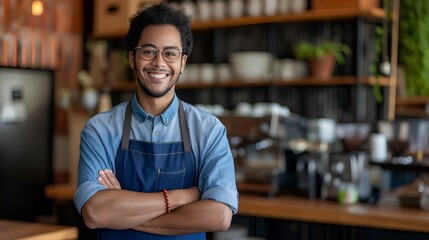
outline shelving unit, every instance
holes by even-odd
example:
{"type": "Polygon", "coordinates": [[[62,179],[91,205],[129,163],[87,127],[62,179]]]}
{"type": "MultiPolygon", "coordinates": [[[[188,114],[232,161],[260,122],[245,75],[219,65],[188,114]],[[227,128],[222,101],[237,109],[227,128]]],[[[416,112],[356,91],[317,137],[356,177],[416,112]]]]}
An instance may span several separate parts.
{"type": "MultiPolygon", "coordinates": [[[[309,118],[329,117],[341,122],[374,122],[379,119],[387,118],[389,89],[392,82],[390,78],[382,78],[377,81],[370,73],[369,68],[374,59],[375,32],[373,28],[376,24],[380,24],[385,15],[384,10],[379,7],[367,10],[355,9],[309,10],[301,13],[295,13],[284,15],[253,17],[205,21],[193,21],[191,27],[194,32],[194,51],[188,59],[188,63],[207,63],[218,64],[228,62],[228,54],[237,51],[266,51],[274,54],[276,58],[293,58],[293,46],[297,43],[305,40],[328,41],[339,41],[348,44],[352,49],[354,55],[346,59],[346,65],[337,67],[333,78],[326,80],[310,78],[286,80],[276,79],[269,81],[248,81],[236,79],[226,82],[205,83],[201,82],[196,83],[178,82],[176,89],[178,94],[182,99],[191,103],[212,104],[220,104],[227,108],[233,108],[238,102],[245,101],[252,103],[261,101],[268,102],[275,102],[287,106],[294,112],[309,118]],[[375,85],[380,85],[386,99],[381,103],[376,103],[372,90],[375,85]],[[332,109],[326,116],[321,110],[322,101],[328,101],[325,105],[332,109]],[[309,107],[314,109],[305,109],[309,107]]],[[[112,91],[133,91],[136,87],[135,82],[124,81],[110,84],[112,91]]],[[[116,38],[124,36],[126,29],[121,33],[115,33],[110,36],[91,36],[95,38],[116,38]]]]}
{"type": "Polygon", "coordinates": [[[197,21],[191,24],[197,39],[196,43],[202,40],[205,44],[204,48],[197,45],[193,54],[190,59],[190,63],[224,63],[228,61],[228,54],[235,51],[266,51],[272,53],[278,58],[294,58],[293,46],[301,41],[339,41],[348,44],[353,50],[354,55],[346,60],[349,65],[337,66],[336,73],[331,79],[325,80],[309,78],[288,80],[275,79],[269,82],[262,82],[232,81],[227,83],[203,84],[195,84],[179,83],[177,87],[178,93],[182,91],[185,98],[192,93],[191,89],[203,92],[197,93],[195,98],[188,98],[206,104],[219,104],[232,108],[240,101],[246,101],[253,103],[259,101],[276,102],[287,106],[294,112],[309,118],[329,117],[341,122],[374,122],[381,118],[387,118],[387,96],[382,104],[376,103],[372,91],[374,86],[379,84],[386,97],[392,81],[388,78],[381,78],[378,83],[375,78],[370,76],[369,70],[372,59],[370,55],[374,53],[375,35],[371,35],[371,28],[385,17],[384,11],[379,8],[368,10],[350,9],[314,11],[310,10],[301,13],[266,17],[245,17],[237,19],[227,19],[215,21],[197,21]],[[325,109],[323,102],[332,110],[325,114],[321,109],[325,109]],[[211,45],[213,49],[211,53],[206,47],[211,45]]]}

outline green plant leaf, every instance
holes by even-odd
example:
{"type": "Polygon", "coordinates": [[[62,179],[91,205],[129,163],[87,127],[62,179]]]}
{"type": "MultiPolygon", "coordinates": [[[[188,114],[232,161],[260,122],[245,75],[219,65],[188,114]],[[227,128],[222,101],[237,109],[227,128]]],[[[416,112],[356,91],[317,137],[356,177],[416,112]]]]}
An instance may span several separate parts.
{"type": "Polygon", "coordinates": [[[301,42],[296,46],[295,50],[296,58],[303,60],[309,60],[317,58],[322,58],[327,55],[331,54],[335,57],[336,61],[340,64],[344,64],[345,60],[345,55],[349,55],[352,53],[350,47],[344,44],[335,42],[327,42],[320,44],[315,44],[307,42],[301,42]]]}

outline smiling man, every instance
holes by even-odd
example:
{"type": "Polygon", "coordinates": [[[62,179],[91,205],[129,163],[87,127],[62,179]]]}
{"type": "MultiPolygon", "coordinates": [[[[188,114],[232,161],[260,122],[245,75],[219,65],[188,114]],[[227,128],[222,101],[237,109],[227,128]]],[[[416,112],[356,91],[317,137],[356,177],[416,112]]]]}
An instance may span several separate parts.
{"type": "Polygon", "coordinates": [[[108,111],[97,115],[90,119],[82,131],[78,175],[78,186],[74,199],[76,207],[83,217],[87,227],[99,229],[98,234],[99,239],[205,239],[205,232],[227,230],[231,223],[232,215],[237,212],[238,196],[235,180],[233,159],[228,142],[225,128],[216,117],[180,100],[175,93],[175,85],[185,68],[186,62],[192,50],[193,41],[189,18],[181,12],[170,8],[166,3],[149,7],[132,18],[127,36],[129,64],[138,77],[137,90],[131,101],[122,103],[108,111]]]}

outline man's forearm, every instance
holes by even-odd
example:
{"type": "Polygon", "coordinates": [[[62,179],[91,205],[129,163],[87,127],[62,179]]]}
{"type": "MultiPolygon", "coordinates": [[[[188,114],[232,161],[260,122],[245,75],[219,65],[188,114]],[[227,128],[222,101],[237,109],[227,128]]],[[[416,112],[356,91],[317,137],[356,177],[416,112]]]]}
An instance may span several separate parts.
{"type": "Polygon", "coordinates": [[[231,223],[232,217],[232,212],[227,205],[211,200],[203,200],[191,203],[178,208],[169,214],[165,214],[152,220],[147,222],[141,226],[134,228],[136,230],[157,234],[166,235],[170,235],[185,234],[201,232],[223,231],[228,229],[231,223]]]}
{"type": "MultiPolygon", "coordinates": [[[[145,193],[114,189],[108,189],[103,191],[98,192],[89,199],[82,209],[82,214],[86,224],[90,228],[129,229],[143,224],[166,213],[165,198],[163,192],[153,193],[145,193]]],[[[198,195],[192,194],[196,190],[188,189],[183,190],[176,190],[168,191],[172,210],[196,200],[198,195]]]]}

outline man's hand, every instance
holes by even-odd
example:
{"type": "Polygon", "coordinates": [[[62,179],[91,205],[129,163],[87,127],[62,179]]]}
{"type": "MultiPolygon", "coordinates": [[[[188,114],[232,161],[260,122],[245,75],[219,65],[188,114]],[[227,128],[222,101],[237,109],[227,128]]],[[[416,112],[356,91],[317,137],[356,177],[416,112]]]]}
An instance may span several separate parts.
{"type": "Polygon", "coordinates": [[[107,169],[103,170],[99,170],[99,175],[98,179],[99,183],[108,189],[121,189],[121,186],[119,182],[116,177],[111,170],[107,169]]]}

